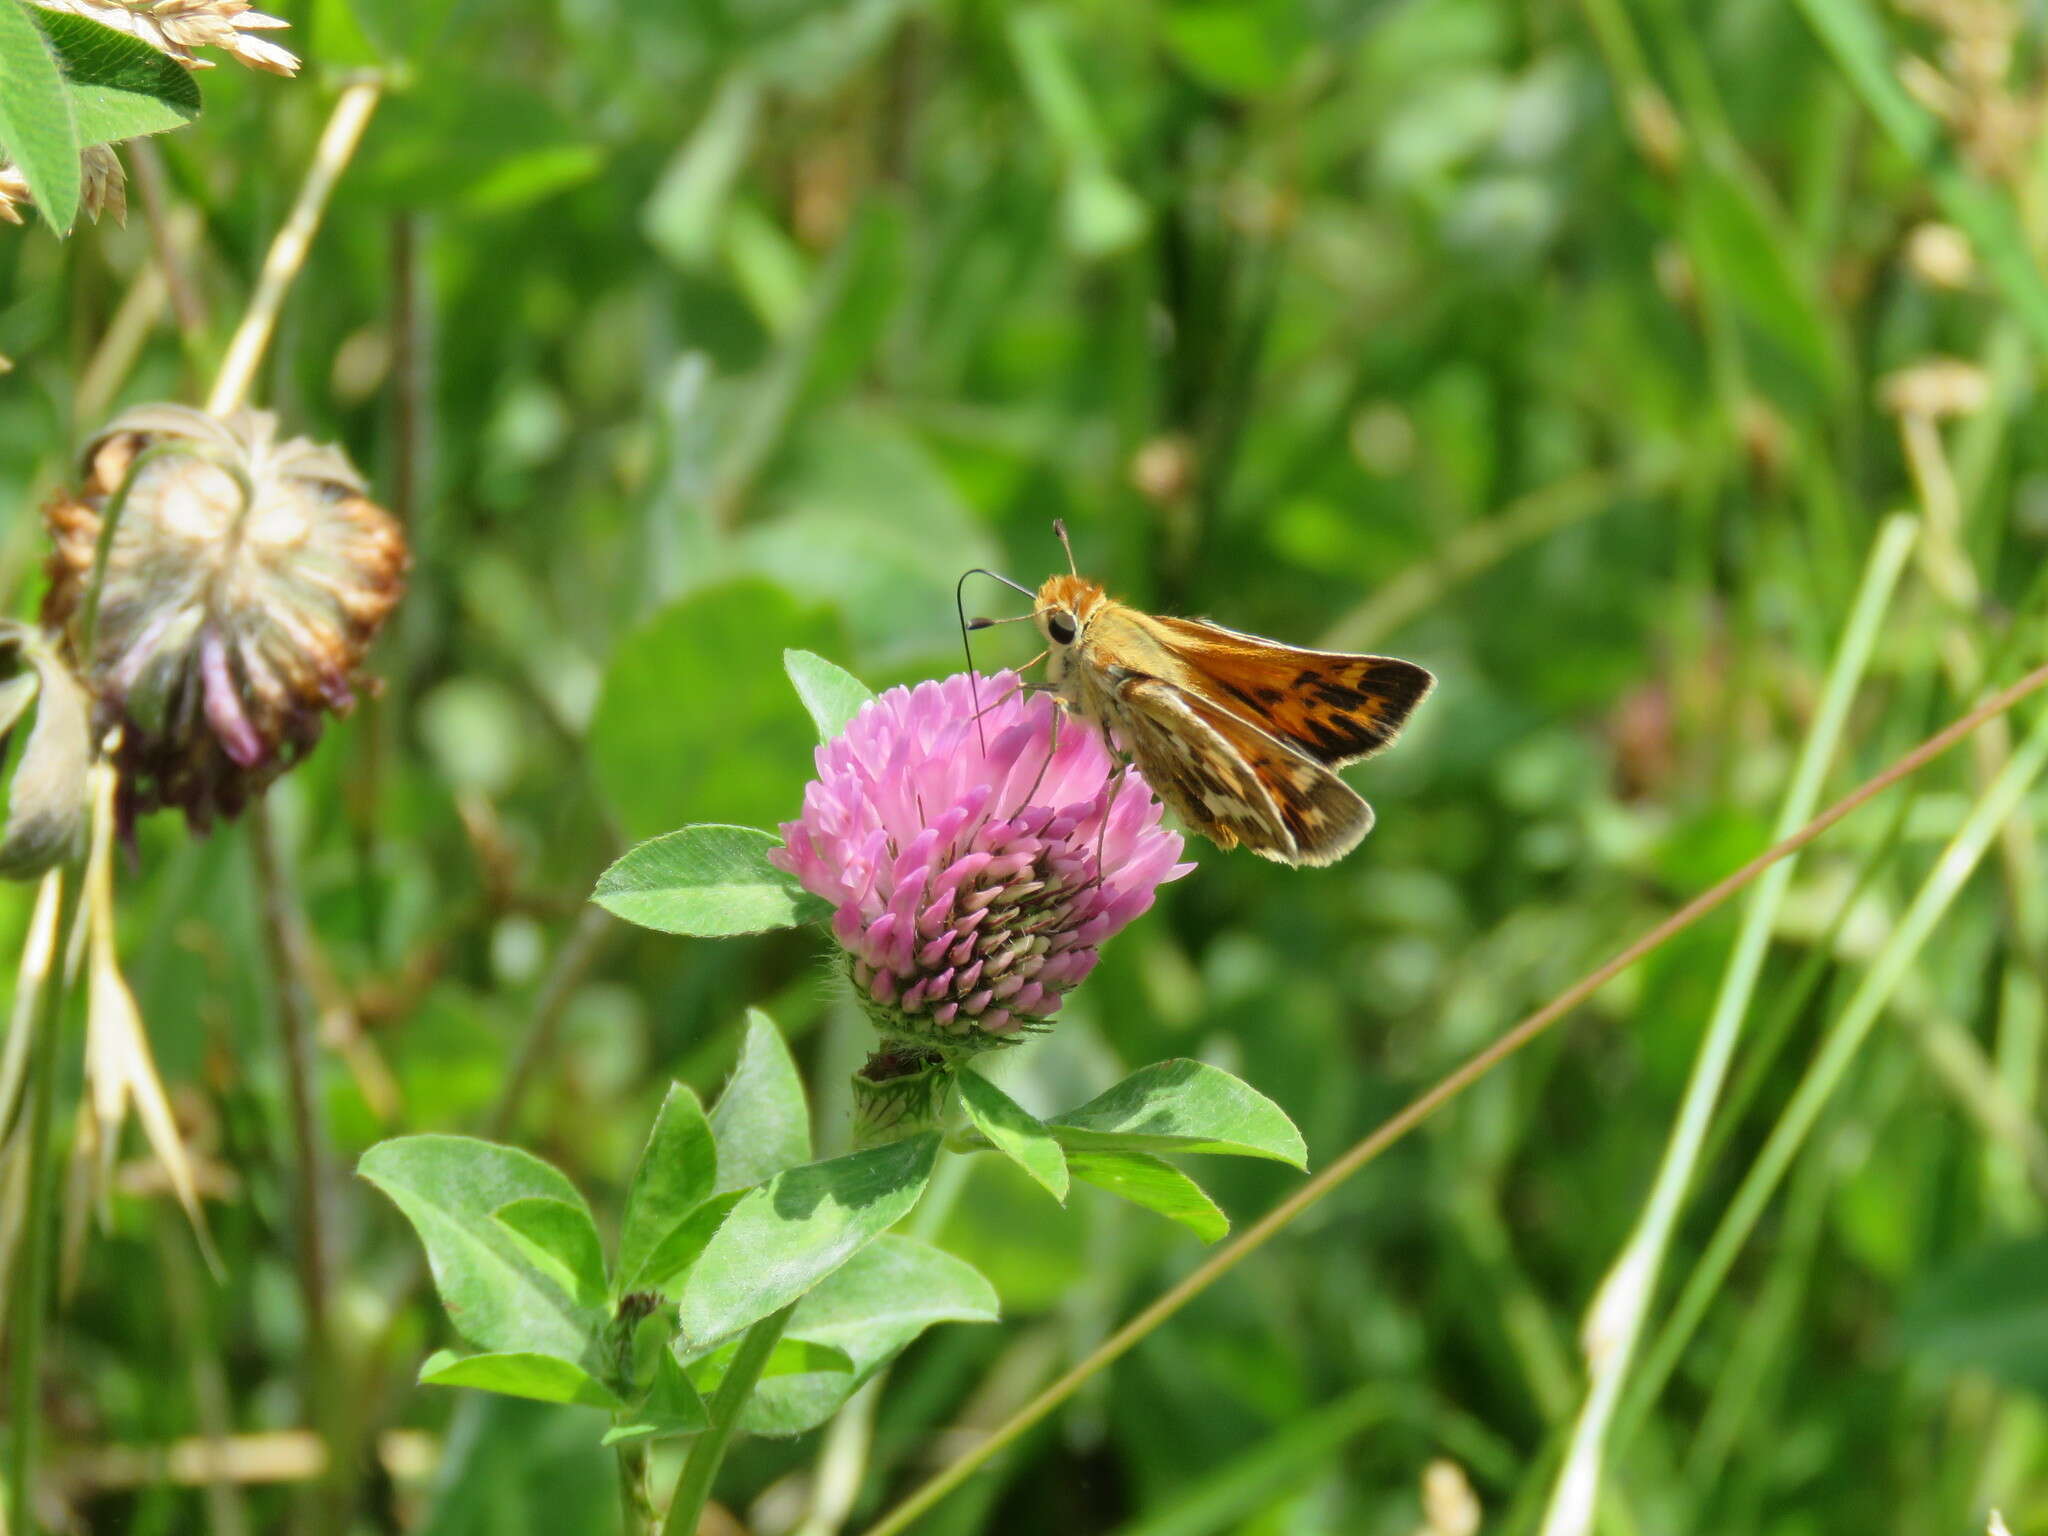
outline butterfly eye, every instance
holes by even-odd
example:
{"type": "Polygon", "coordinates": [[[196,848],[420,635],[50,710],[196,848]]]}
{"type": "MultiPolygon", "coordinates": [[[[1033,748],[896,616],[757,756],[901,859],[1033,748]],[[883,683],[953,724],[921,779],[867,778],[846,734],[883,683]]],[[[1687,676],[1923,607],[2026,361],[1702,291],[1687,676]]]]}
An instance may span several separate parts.
{"type": "Polygon", "coordinates": [[[1077,631],[1074,623],[1070,616],[1063,612],[1055,611],[1047,617],[1046,626],[1048,635],[1054,643],[1062,646],[1070,644],[1074,641],[1077,631]]]}

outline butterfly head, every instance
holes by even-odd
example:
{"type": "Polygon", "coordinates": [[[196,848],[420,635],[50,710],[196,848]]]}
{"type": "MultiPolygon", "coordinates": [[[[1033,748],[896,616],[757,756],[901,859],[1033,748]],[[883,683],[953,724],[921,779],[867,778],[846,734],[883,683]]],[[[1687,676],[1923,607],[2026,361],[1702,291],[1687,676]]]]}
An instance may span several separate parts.
{"type": "Polygon", "coordinates": [[[1036,592],[1034,619],[1039,630],[1045,636],[1054,657],[1060,656],[1078,643],[1091,618],[1107,599],[1101,587],[1087,579],[1072,575],[1058,575],[1047,579],[1036,592]]]}
{"type": "Polygon", "coordinates": [[[1071,659],[1082,641],[1091,620],[1108,600],[1100,586],[1076,575],[1056,575],[1044,581],[1035,596],[1034,621],[1047,643],[1047,683],[1066,695],[1071,659]]]}

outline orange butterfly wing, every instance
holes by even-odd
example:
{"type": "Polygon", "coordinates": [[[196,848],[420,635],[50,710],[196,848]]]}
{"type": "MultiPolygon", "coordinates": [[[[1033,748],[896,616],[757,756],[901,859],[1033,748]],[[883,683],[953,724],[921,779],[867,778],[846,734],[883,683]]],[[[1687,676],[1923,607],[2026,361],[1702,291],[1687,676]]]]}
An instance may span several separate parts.
{"type": "Polygon", "coordinates": [[[1238,715],[1157,678],[1134,676],[1117,683],[1111,717],[1124,746],[1162,801],[1225,850],[1241,843],[1252,852],[1287,864],[1328,864],[1352,850],[1373,827],[1371,806],[1329,769],[1238,715]]]}
{"type": "Polygon", "coordinates": [[[1200,620],[1147,616],[1150,623],[1165,631],[1178,658],[1215,690],[1212,702],[1294,746],[1319,763],[1335,768],[1369,755],[1388,745],[1434,684],[1433,675],[1419,666],[1395,658],[1315,651],[1283,645],[1200,620]]]}

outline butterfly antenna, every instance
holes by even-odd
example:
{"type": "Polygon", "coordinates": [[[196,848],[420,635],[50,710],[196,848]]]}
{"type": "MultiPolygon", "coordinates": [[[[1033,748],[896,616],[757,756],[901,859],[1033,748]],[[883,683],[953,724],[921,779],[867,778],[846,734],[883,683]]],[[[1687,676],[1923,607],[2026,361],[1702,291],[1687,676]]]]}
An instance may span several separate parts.
{"type": "Polygon", "coordinates": [[[1065,550],[1070,565],[1070,574],[1078,576],[1078,569],[1070,539],[1063,519],[1056,518],[1053,523],[1053,531],[1065,550]]]}
{"type": "Polygon", "coordinates": [[[956,585],[956,608],[966,661],[978,740],[985,757],[987,745],[978,698],[977,674],[971,648],[970,630],[989,627],[994,621],[978,618],[970,623],[964,611],[964,583],[968,577],[977,574],[987,576],[1029,597],[1036,597],[1031,590],[1010,579],[983,568],[971,568],[963,573],[956,585]]]}

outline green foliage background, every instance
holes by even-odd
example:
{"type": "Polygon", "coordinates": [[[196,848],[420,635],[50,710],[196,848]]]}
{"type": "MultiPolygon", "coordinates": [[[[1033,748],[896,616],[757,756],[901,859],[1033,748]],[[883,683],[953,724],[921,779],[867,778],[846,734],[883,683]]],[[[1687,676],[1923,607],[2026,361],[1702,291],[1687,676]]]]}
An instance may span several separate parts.
{"type": "MultiPolygon", "coordinates": [[[[670,1077],[715,1091],[750,1004],[772,1012],[819,1088],[821,1151],[844,1147],[847,1075],[867,1047],[806,934],[708,944],[624,929],[583,900],[623,844],[691,820],[772,824],[795,813],[813,737],[780,667],[785,646],[828,654],[877,686],[958,666],[951,583],[979,563],[1033,583],[1062,560],[1047,525],[1064,516],[1085,569],[1133,601],[1304,642],[1385,649],[1433,667],[1442,684],[1396,752],[1352,774],[1381,815],[1370,842],[1336,869],[1296,873],[1209,849],[1005,1078],[1027,1105],[1063,1106],[1166,1054],[1216,1060],[1286,1106],[1320,1165],[1545,996],[1762,846],[1881,514],[1921,506],[1879,381],[1938,353],[1982,367],[1989,400],[1945,431],[1974,599],[1908,573],[1829,785],[1846,789],[1975,697],[1958,642],[1998,679],[2038,659],[2047,506],[2038,145],[1992,163],[1894,83],[1900,58],[1943,58],[1943,21],[1854,0],[1071,3],[316,0],[284,6],[311,71],[298,83],[213,70],[199,122],[159,141],[174,198],[196,210],[201,334],[124,330],[148,225],[0,237],[0,592],[32,611],[43,541],[33,509],[112,405],[198,396],[342,76],[380,62],[400,81],[343,182],[258,394],[299,429],[344,442],[415,540],[413,585],[376,656],[386,686],[273,794],[343,1036],[321,1064],[336,1169],[383,1135],[488,1127],[537,1019],[544,1030],[507,1137],[563,1165],[607,1214],[670,1077]],[[1909,257],[1918,228],[1965,222],[1977,273],[1947,288],[1909,257]]],[[[1642,1205],[1734,932],[1724,915],[1665,948],[1206,1295],[919,1530],[1409,1535],[1426,1462],[1457,1460],[1499,1532],[1534,1529],[1583,1383],[1575,1330],[1642,1205]]],[[[2048,1251],[2038,1117],[2044,1002],[2036,799],[1915,966],[1655,1403],[1623,1423],[1605,1532],[1965,1532],[2001,1503],[2016,1533],[2048,1523],[2048,1251]]],[[[228,1272],[216,1286],[144,1162],[82,1251],[54,1348],[50,1432],[64,1466],[100,1448],[298,1424],[289,1134],[242,830],[198,840],[158,817],[123,875],[124,960],[208,1178],[228,1272]]],[[[995,1279],[1007,1321],[937,1330],[905,1357],[883,1399],[861,1509],[870,1516],[934,1464],[955,1424],[990,1424],[1195,1261],[1188,1234],[1081,1188],[1063,1214],[1014,1168],[979,1158],[942,1241],[995,1279]]],[[[336,1173],[337,1297],[363,1428],[429,1431],[433,1476],[363,1476],[361,1530],[608,1530],[615,1499],[594,1416],[412,1386],[443,1326],[396,1213],[336,1173]]],[[[1833,1018],[1981,782],[1962,751],[1825,840],[1795,881],[1650,1334],[1833,1018]]],[[[279,1489],[102,1488],[73,1487],[94,1531],[273,1529],[293,1502],[279,1489]]],[[[742,1445],[720,1491],[765,1536],[798,1512],[819,1437],[742,1445]]],[[[1294,1184],[1277,1165],[1204,1169],[1240,1224],[1294,1184]]],[[[2022,30],[2010,90],[2039,84],[2039,36],[2022,30]]],[[[0,892],[0,941],[18,943],[28,892],[0,892]]],[[[1021,663],[1024,638],[995,629],[977,654],[1021,663]]]]}

